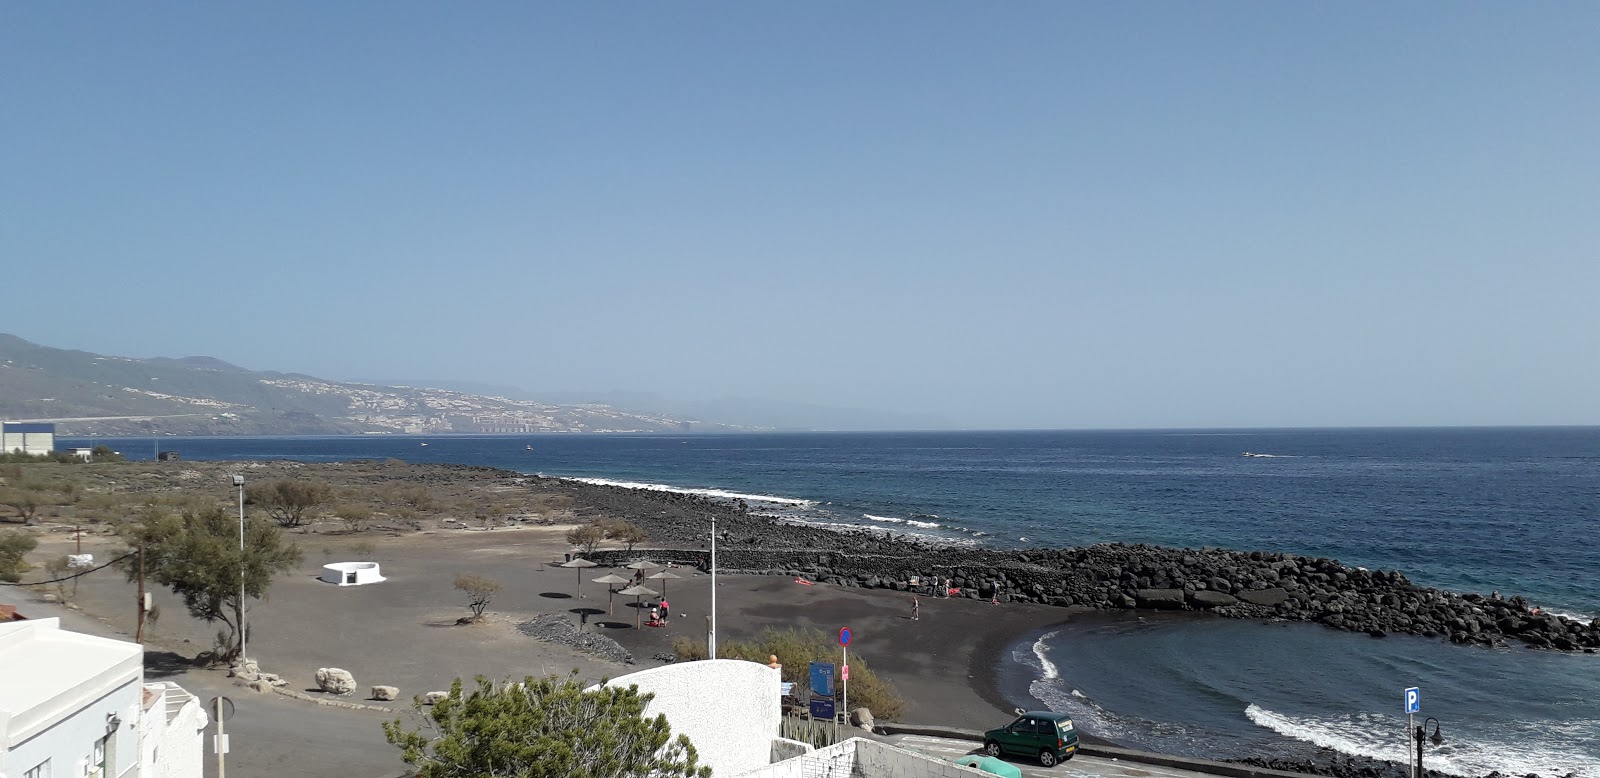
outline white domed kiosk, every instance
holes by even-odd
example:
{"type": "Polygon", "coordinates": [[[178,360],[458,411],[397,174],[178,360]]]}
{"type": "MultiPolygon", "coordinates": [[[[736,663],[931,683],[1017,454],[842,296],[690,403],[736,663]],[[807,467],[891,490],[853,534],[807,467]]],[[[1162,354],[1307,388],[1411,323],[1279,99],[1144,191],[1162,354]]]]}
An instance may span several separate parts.
{"type": "Polygon", "coordinates": [[[374,562],[338,562],[325,565],[319,578],[323,581],[341,586],[347,586],[371,584],[381,582],[387,579],[381,576],[379,564],[374,562]]]}

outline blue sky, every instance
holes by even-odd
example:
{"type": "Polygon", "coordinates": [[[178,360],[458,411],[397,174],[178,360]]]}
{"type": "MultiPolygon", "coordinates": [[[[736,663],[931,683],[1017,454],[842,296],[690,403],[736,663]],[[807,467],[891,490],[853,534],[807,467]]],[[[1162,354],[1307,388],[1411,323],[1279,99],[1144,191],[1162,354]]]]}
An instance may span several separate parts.
{"type": "Polygon", "coordinates": [[[545,390],[648,391],[678,398],[749,397],[938,416],[962,427],[1120,427],[1600,423],[1600,66],[1593,47],[1600,6],[1592,3],[962,3],[484,4],[284,2],[248,4],[7,4],[0,7],[0,245],[6,294],[46,297],[31,315],[9,303],[0,329],[53,346],[136,356],[208,354],[247,366],[346,378],[447,377],[545,390]]]}

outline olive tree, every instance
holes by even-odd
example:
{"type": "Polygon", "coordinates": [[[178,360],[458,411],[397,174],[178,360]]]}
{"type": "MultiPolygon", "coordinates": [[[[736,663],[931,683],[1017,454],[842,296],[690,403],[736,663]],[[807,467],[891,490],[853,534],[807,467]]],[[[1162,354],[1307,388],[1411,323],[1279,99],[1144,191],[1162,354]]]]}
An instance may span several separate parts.
{"type": "MultiPolygon", "coordinates": [[[[219,506],[175,515],[154,508],[124,529],[125,540],[144,554],[144,571],[148,579],[167,587],[182,599],[192,616],[209,624],[221,621],[227,630],[218,634],[223,659],[238,655],[246,600],[264,598],[273,579],[296,568],[303,557],[299,547],[285,540],[280,529],[267,521],[252,518],[245,527],[245,550],[240,551],[238,519],[219,506]],[[243,589],[241,600],[241,569],[243,589]]],[[[130,581],[136,576],[136,565],[124,562],[130,581]]]]}
{"type": "Polygon", "coordinates": [[[400,719],[382,723],[386,741],[402,750],[403,761],[417,768],[417,778],[464,778],[470,776],[512,776],[526,778],[707,778],[711,767],[700,765],[695,747],[681,733],[675,740],[665,715],[646,718],[643,711],[653,695],[640,693],[636,686],[585,689],[574,674],[563,679],[553,676],[496,684],[480,675],[469,693],[458,678],[445,698],[427,709],[419,698],[412,705],[422,727],[408,731],[400,719]]]}

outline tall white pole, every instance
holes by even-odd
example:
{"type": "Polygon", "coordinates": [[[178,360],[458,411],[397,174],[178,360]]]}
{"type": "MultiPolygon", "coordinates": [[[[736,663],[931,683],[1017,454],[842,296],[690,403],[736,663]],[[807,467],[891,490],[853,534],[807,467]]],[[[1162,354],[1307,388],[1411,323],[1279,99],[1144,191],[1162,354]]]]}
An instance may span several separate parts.
{"type": "Polygon", "coordinates": [[[716,622],[716,571],[717,567],[716,556],[716,529],[715,514],[711,515],[711,586],[710,610],[711,626],[708,637],[708,659],[717,659],[716,622]]]}
{"type": "Polygon", "coordinates": [[[240,654],[241,664],[247,657],[247,639],[245,609],[246,573],[245,544],[244,486],[242,477],[237,481],[238,489],[238,494],[241,562],[240,573],[241,578],[240,589],[240,630],[241,650],[240,654]]]}

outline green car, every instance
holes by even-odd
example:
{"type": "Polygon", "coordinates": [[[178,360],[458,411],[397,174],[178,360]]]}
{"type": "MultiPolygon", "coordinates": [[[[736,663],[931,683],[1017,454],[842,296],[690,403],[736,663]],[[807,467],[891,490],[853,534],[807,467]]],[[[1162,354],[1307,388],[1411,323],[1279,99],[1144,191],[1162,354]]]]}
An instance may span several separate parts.
{"type": "Polygon", "coordinates": [[[997,757],[1007,754],[1037,757],[1042,765],[1049,767],[1074,756],[1079,746],[1079,737],[1070,718],[1063,714],[1047,711],[1028,711],[1005,727],[985,731],[985,753],[997,757]]]}

